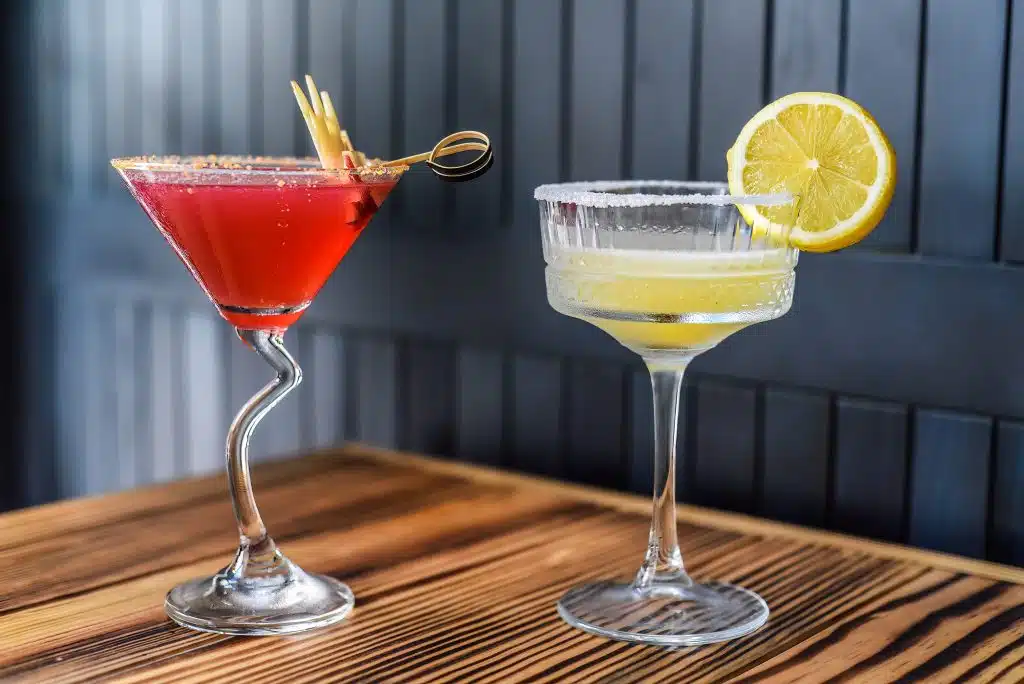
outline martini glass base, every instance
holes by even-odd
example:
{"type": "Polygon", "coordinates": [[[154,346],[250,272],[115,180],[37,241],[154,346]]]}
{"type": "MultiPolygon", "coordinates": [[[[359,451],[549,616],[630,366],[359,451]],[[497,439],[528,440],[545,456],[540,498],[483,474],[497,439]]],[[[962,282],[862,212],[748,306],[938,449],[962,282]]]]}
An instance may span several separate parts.
{"type": "Polygon", "coordinates": [[[175,587],[167,594],[164,607],[169,617],[182,626],[201,631],[233,635],[251,636],[291,634],[328,626],[344,619],[354,606],[354,595],[346,584],[329,577],[307,573],[287,561],[287,572],[268,577],[234,579],[225,570],[213,576],[189,581],[175,587]]]}
{"type": "Polygon", "coordinates": [[[620,641],[669,647],[698,646],[732,639],[749,634],[765,624],[769,615],[768,606],[760,596],[746,589],[718,582],[699,584],[681,582],[659,582],[645,591],[624,583],[604,582],[574,587],[558,601],[558,613],[570,625],[593,634],[620,641]]]}

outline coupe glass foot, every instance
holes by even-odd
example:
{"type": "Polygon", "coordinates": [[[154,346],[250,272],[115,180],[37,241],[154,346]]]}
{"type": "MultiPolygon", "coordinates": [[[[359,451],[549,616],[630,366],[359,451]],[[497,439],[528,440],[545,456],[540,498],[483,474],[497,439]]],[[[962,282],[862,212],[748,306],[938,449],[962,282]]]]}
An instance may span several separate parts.
{"type": "Polygon", "coordinates": [[[658,583],[646,590],[638,590],[631,584],[603,582],[573,588],[562,597],[558,604],[559,614],[568,624],[594,634],[621,641],[671,647],[703,645],[737,638],[755,631],[767,622],[769,610],[764,600],[753,592],[728,584],[713,582],[705,584],[679,583],[658,583]]]}
{"type": "Polygon", "coordinates": [[[343,620],[354,606],[354,595],[346,584],[329,577],[309,574],[285,559],[285,571],[267,576],[237,578],[225,570],[213,576],[189,581],[173,588],[165,598],[165,609],[171,619],[183,626],[200,631],[249,636],[290,634],[327,626],[343,620]]]}

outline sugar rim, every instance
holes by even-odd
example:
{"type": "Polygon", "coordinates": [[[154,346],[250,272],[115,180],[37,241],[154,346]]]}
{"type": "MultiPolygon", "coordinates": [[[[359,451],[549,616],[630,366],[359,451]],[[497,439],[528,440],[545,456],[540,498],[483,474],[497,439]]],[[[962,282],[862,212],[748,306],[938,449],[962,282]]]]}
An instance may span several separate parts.
{"type": "Polygon", "coordinates": [[[795,197],[788,193],[741,195],[701,193],[679,194],[647,194],[641,193],[615,194],[610,191],[635,187],[728,190],[727,183],[703,181],[639,180],[574,182],[541,185],[535,189],[534,198],[539,201],[576,204],[594,208],[619,208],[652,206],[697,205],[723,206],[733,204],[768,206],[778,206],[792,203],[795,197]]]}
{"type": "Polygon", "coordinates": [[[113,158],[110,162],[115,169],[122,171],[199,174],[206,175],[304,176],[325,177],[353,174],[380,176],[400,175],[410,168],[406,165],[384,166],[365,166],[352,169],[324,169],[319,160],[307,157],[227,155],[154,155],[113,158]]]}

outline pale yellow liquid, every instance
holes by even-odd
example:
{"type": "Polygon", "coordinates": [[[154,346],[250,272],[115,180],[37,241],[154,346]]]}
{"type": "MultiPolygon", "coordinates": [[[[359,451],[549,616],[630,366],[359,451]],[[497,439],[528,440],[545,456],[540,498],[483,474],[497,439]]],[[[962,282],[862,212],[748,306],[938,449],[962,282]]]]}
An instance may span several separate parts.
{"type": "Polygon", "coordinates": [[[555,248],[550,251],[546,275],[549,299],[555,310],[587,321],[606,331],[624,345],[641,353],[645,350],[702,350],[712,347],[727,336],[750,324],[782,316],[791,306],[796,252],[785,250],[718,252],[679,252],[636,250],[598,250],[555,248]],[[645,320],[621,320],[627,318],[640,318],[645,320]]]}

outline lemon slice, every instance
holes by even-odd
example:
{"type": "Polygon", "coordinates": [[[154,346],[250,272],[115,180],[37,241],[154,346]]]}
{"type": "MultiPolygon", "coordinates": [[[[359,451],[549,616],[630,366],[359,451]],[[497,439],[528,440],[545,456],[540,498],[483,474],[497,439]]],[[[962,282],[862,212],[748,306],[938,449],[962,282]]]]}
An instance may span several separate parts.
{"type": "Polygon", "coordinates": [[[729,188],[732,194],[757,194],[788,191],[796,196],[798,216],[793,221],[790,207],[740,207],[745,219],[758,231],[767,226],[791,225],[787,243],[802,250],[824,252],[836,250],[860,241],[880,222],[892,198],[896,177],[896,161],[893,148],[876,122],[865,109],[845,97],[829,93],[806,92],[787,95],[766,106],[745,125],[727,155],[729,188]]]}

